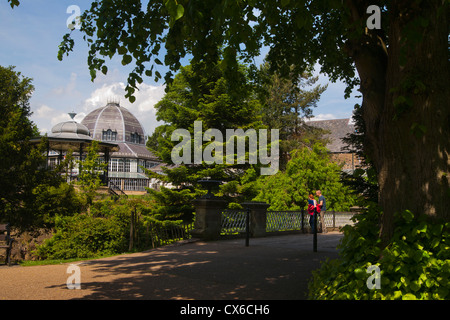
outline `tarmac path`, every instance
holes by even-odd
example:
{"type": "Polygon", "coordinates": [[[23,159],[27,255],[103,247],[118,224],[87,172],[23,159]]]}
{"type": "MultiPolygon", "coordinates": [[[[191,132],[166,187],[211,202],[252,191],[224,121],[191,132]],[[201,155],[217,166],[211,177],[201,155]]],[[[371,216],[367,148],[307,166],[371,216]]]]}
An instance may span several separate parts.
{"type": "Polygon", "coordinates": [[[132,299],[165,300],[181,299],[210,300],[302,300],[307,298],[307,285],[311,277],[311,271],[318,268],[326,258],[337,258],[338,254],[336,247],[343,235],[337,232],[332,232],[325,234],[318,234],[318,252],[312,252],[312,234],[303,234],[250,238],[250,247],[245,247],[245,239],[222,240],[211,242],[198,241],[158,248],[139,253],[127,254],[106,258],[55,265],[33,266],[26,267],[20,266],[0,266],[0,300],[24,300],[117,299],[125,300],[132,299]],[[67,272],[70,264],[79,266],[81,289],[68,290],[67,281],[71,274],[67,272]]]}

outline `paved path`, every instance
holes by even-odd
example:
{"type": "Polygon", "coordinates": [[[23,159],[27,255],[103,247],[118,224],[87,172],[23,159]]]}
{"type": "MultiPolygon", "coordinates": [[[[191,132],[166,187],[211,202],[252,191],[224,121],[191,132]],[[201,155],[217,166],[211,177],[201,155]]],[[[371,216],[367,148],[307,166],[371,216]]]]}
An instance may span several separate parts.
{"type": "Polygon", "coordinates": [[[224,240],[212,242],[204,242],[200,241],[179,245],[168,246],[144,252],[73,263],[80,267],[81,275],[81,290],[68,290],[66,283],[68,277],[67,268],[70,264],[25,267],[19,266],[0,266],[0,299],[165,299],[188,299],[209,300],[228,299],[288,300],[307,299],[307,286],[312,270],[318,268],[327,257],[333,258],[337,257],[336,246],[342,237],[341,233],[318,234],[318,253],[312,253],[312,234],[289,235],[250,239],[250,247],[245,247],[245,239],[224,240]]]}

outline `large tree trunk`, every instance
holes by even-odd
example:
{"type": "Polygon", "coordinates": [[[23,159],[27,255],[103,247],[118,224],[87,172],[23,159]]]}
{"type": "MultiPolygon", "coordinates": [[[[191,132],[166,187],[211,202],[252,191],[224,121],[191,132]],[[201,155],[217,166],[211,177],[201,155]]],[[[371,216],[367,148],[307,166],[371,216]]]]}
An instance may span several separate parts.
{"type": "Polygon", "coordinates": [[[450,76],[449,70],[448,36],[449,24],[448,11],[438,9],[442,6],[442,1],[421,1],[420,6],[413,7],[409,1],[393,1],[390,10],[389,45],[385,56],[375,33],[367,33],[366,37],[367,41],[352,44],[352,52],[361,80],[361,90],[363,94],[363,115],[366,126],[365,150],[371,159],[377,171],[380,189],[379,201],[383,209],[381,236],[383,243],[387,244],[394,231],[393,216],[397,212],[409,209],[417,215],[423,214],[450,221],[450,174],[449,170],[450,130],[449,95],[448,80],[450,76]],[[409,32],[405,43],[405,30],[409,32]]]}

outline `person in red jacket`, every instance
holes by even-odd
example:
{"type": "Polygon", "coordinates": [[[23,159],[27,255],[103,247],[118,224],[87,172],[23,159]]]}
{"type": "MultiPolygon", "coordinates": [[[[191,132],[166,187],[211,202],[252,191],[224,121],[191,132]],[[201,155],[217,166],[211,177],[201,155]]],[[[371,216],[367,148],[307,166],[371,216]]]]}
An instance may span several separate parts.
{"type": "Polygon", "coordinates": [[[316,211],[316,214],[320,213],[320,208],[317,204],[317,202],[314,198],[313,192],[309,194],[308,205],[308,212],[310,215],[310,225],[313,233],[314,229],[314,214],[316,211]]]}

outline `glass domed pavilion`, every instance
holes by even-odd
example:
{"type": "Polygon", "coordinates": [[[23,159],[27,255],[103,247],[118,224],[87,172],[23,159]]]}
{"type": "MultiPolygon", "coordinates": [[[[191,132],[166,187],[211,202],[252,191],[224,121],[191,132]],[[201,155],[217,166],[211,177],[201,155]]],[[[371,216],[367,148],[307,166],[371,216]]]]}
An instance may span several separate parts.
{"type": "MultiPolygon", "coordinates": [[[[99,141],[99,153],[101,158],[109,164],[103,177],[103,182],[113,189],[119,189],[127,193],[134,192],[140,193],[146,191],[145,187],[154,187],[154,181],[150,186],[150,180],[144,173],[143,167],[148,169],[157,167],[160,163],[159,159],[152,154],[146,147],[146,137],[144,129],[136,117],[125,108],[114,102],[109,102],[106,106],[98,108],[89,113],[80,124],[72,119],[76,113],[69,113],[72,120],[59,123],[54,126],[47,137],[47,162],[50,167],[54,167],[62,161],[67,151],[72,149],[75,160],[83,159],[88,146],[95,140],[99,141]]],[[[77,179],[79,167],[75,166],[69,174],[70,179],[77,179]]],[[[37,144],[42,140],[34,137],[31,142],[37,144]]]]}
{"type": "Polygon", "coordinates": [[[142,167],[149,169],[156,166],[160,163],[159,159],[150,152],[146,146],[146,135],[143,127],[135,116],[125,108],[114,102],[109,102],[106,106],[98,108],[89,113],[80,123],[88,129],[90,138],[109,144],[116,144],[120,150],[114,150],[110,155],[108,170],[108,175],[109,183],[114,185],[125,191],[145,191],[145,187],[149,187],[149,178],[144,174],[142,167]]]}

